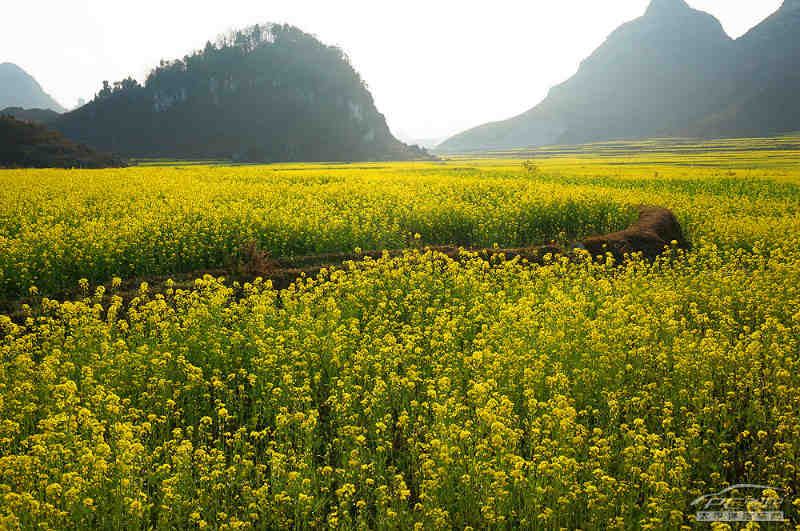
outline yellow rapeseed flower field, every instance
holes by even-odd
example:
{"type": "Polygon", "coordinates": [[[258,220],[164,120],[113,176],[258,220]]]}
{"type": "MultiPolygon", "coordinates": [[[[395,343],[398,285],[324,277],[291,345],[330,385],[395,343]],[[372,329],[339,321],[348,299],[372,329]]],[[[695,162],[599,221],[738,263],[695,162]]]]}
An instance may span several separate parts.
{"type": "MultiPolygon", "coordinates": [[[[22,319],[0,316],[0,529],[413,529],[693,529],[692,499],[738,483],[764,484],[797,496],[800,441],[800,187],[799,153],[746,153],[711,156],[563,157],[538,161],[535,170],[512,160],[457,160],[444,163],[141,168],[95,171],[0,171],[0,294],[33,300],[22,319]],[[248,240],[278,256],[439,244],[521,246],[624,228],[642,203],[672,207],[694,245],[693,251],[672,250],[652,263],[554,259],[544,265],[485,259],[465,251],[459,261],[426,249],[345,264],[277,291],[267,279],[237,285],[206,275],[189,288],[155,291],[143,282],[136,297],[126,303],[114,293],[123,278],[166,275],[228,265],[248,240]],[[85,296],[63,302],[46,298],[80,283],[85,296]]],[[[800,523],[790,503],[785,514],[793,525],[800,523]]]]}

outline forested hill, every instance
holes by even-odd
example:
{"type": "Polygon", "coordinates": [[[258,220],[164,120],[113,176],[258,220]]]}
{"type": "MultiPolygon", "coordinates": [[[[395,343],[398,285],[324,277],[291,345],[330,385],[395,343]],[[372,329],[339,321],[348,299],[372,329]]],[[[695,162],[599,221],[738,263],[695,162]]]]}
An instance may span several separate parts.
{"type": "Polygon", "coordinates": [[[0,113],[0,168],[103,168],[124,166],[123,161],[109,154],[97,152],[87,146],[73,143],[59,134],[36,122],[19,120],[8,114],[0,113]]]}
{"type": "Polygon", "coordinates": [[[121,154],[172,157],[226,157],[254,161],[327,161],[407,159],[427,157],[427,152],[403,144],[392,135],[383,116],[377,110],[370,92],[341,49],[323,43],[291,25],[255,25],[230,34],[179,60],[164,61],[152,71],[143,86],[131,78],[112,84],[106,83],[91,103],[58,119],[53,126],[71,139],[86,143],[98,149],[121,154]]]}

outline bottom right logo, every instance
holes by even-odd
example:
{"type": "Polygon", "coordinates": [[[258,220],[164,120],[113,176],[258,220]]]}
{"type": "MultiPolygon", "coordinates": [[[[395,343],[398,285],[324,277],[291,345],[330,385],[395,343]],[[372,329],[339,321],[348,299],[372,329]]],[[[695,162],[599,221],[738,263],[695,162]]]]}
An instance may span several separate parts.
{"type": "Polygon", "coordinates": [[[786,498],[786,493],[785,489],[753,484],[737,484],[715,493],[700,497],[693,501],[691,505],[697,507],[696,522],[783,522],[785,518],[782,508],[786,498]]]}

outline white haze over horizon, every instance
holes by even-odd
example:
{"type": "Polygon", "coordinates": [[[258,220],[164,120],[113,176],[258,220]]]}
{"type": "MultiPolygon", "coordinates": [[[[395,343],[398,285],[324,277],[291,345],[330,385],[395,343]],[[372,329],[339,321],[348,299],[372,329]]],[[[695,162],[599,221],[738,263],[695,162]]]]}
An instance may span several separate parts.
{"type": "MultiPolygon", "coordinates": [[[[36,78],[46,91],[68,109],[76,106],[80,97],[88,101],[100,88],[103,80],[116,81],[131,75],[141,81],[161,59],[179,59],[230,29],[266,22],[289,23],[317,36],[322,42],[342,47],[367,83],[381,112],[385,114],[393,133],[404,140],[441,139],[483,123],[508,118],[529,109],[542,100],[550,88],[572,76],[580,64],[618,26],[643,14],[651,0],[532,0],[500,0],[485,2],[444,0],[395,2],[356,0],[325,1],[315,0],[140,1],[133,3],[108,0],[34,1],[22,2],[8,0],[0,9],[4,22],[0,37],[0,62],[14,62],[36,78]]],[[[687,0],[692,7],[715,14],[731,37],[737,38],[780,7],[782,0],[737,1],[725,0],[687,0]]]]}

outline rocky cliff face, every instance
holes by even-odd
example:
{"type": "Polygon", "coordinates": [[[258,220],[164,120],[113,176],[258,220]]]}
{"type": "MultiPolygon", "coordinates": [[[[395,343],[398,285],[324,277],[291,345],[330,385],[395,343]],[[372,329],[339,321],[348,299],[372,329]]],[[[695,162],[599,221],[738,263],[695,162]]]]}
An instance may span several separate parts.
{"type": "Polygon", "coordinates": [[[38,82],[21,68],[13,63],[1,63],[0,68],[0,109],[9,107],[48,109],[58,112],[64,112],[64,108],[59,105],[52,97],[46,94],[38,82]]]}
{"type": "Polygon", "coordinates": [[[783,105],[794,88],[797,69],[797,33],[800,28],[800,0],[787,0],[779,11],[736,42],[727,36],[718,20],[709,14],[693,9],[683,0],[653,0],[643,16],[618,28],[601,47],[583,62],[575,76],[552,90],[543,102],[526,113],[506,121],[485,125],[458,135],[439,146],[441,151],[464,151],[678,135],[736,136],[742,134],[770,134],[791,128],[800,129],[800,124],[791,112],[782,118],[769,109],[772,103],[758,94],[765,90],[773,100],[783,105]]]}

